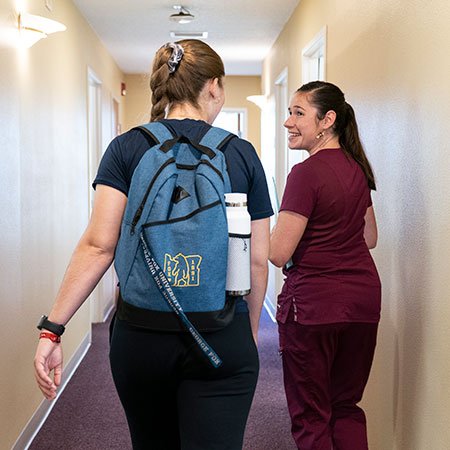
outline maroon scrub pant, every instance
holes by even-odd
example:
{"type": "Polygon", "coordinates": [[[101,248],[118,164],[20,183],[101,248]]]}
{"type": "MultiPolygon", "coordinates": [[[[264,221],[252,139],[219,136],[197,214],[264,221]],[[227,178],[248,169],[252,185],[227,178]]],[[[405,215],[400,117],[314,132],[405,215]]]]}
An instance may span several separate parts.
{"type": "Polygon", "coordinates": [[[291,314],[286,324],[279,324],[280,340],[280,349],[282,356],[285,391],[292,423],[292,434],[299,450],[368,450],[365,413],[357,404],[361,399],[368,379],[374,353],[378,323],[342,323],[319,325],[302,325],[294,321],[291,314]]]}

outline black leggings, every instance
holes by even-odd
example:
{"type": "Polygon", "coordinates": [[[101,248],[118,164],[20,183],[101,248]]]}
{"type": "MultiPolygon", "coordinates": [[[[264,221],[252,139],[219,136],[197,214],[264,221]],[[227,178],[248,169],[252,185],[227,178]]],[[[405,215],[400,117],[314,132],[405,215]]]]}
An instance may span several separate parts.
{"type": "Polygon", "coordinates": [[[202,334],[224,363],[218,368],[213,368],[190,335],[153,332],[137,328],[116,319],[112,336],[110,359],[113,378],[128,421],[134,450],[241,450],[245,427],[257,380],[259,365],[257,351],[251,332],[248,313],[236,313],[232,323],[220,331],[202,334]]]}

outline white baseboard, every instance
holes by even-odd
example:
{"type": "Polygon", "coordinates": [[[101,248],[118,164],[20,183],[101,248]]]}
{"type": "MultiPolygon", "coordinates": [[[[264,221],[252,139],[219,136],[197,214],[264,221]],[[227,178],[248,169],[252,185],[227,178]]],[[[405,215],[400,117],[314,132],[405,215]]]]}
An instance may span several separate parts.
{"type": "Polygon", "coordinates": [[[84,338],[78,348],[69,361],[63,371],[61,383],[60,388],[59,386],[56,399],[51,402],[45,399],[41,403],[25,427],[17,440],[11,449],[12,450],[27,450],[36,435],[44,423],[58,399],[86,354],[91,344],[91,331],[89,331],[84,338]]]}
{"type": "Polygon", "coordinates": [[[264,302],[264,306],[266,309],[273,322],[276,322],[276,312],[275,308],[269,298],[266,295],[264,302]]]}
{"type": "Polygon", "coordinates": [[[103,316],[103,322],[106,322],[114,308],[114,299],[111,299],[109,303],[104,307],[103,316]]]}

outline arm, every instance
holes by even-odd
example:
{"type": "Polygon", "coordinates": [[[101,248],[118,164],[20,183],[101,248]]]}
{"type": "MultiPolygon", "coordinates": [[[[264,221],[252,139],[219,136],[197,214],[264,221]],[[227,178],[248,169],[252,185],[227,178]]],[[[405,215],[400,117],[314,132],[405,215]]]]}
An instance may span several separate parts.
{"type": "MultiPolygon", "coordinates": [[[[65,325],[90,294],[113,260],[116,246],[119,237],[121,223],[127,200],[126,196],[116,189],[102,185],[98,186],[91,219],[72,256],[61,285],[53,308],[49,316],[50,321],[65,325]]],[[[56,387],[60,384],[62,369],[62,356],[61,345],[54,343],[48,339],[40,339],[34,361],[36,379],[41,390],[46,398],[51,399],[56,398],[56,387]],[[54,369],[54,382],[49,376],[54,369]]]]}
{"type": "Polygon", "coordinates": [[[251,327],[255,343],[257,343],[257,335],[259,324],[260,316],[265,296],[267,286],[268,270],[268,262],[270,221],[269,218],[251,221],[251,231],[252,235],[251,240],[251,293],[244,298],[248,304],[250,316],[251,327]]]}
{"type": "Polygon", "coordinates": [[[377,230],[376,220],[373,206],[369,206],[367,210],[365,216],[365,220],[364,237],[367,245],[370,250],[376,247],[378,235],[377,230]]]}
{"type": "Polygon", "coordinates": [[[270,248],[269,259],[276,267],[283,267],[289,260],[293,254],[299,242],[302,237],[308,221],[307,217],[291,211],[284,210],[279,213],[277,222],[272,231],[270,238],[270,248]]]}

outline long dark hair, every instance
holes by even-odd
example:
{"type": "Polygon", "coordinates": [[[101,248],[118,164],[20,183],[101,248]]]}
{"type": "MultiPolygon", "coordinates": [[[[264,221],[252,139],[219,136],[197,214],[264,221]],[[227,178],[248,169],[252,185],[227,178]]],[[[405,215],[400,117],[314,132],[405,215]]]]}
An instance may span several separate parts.
{"type": "Polygon", "coordinates": [[[340,145],[345,153],[349,154],[361,167],[366,177],[369,188],[376,191],[374,175],[370,164],[365,153],[360,139],[354,111],[351,105],[345,101],[344,93],[338,87],[331,83],[320,81],[313,81],[300,87],[296,92],[308,93],[308,100],[318,111],[318,119],[322,120],[328,111],[333,110],[336,114],[336,119],[333,128],[336,135],[338,136],[340,145]]]}
{"type": "Polygon", "coordinates": [[[176,69],[172,74],[169,70],[168,61],[172,54],[172,49],[165,46],[161,47],[156,53],[153,64],[150,85],[152,92],[152,99],[151,122],[160,120],[165,117],[166,107],[170,109],[174,104],[188,102],[198,108],[198,97],[206,82],[217,77],[220,85],[225,74],[223,62],[218,54],[208,45],[202,41],[193,39],[187,39],[175,42],[183,47],[184,53],[176,69]]]}

